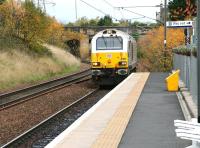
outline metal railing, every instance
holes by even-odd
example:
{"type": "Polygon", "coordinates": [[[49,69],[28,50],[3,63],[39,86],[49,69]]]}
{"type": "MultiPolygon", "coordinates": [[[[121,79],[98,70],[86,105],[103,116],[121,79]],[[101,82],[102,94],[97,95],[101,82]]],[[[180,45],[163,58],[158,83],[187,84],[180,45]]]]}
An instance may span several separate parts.
{"type": "Polygon", "coordinates": [[[193,56],[188,56],[177,54],[173,54],[173,69],[180,69],[180,79],[184,82],[186,86],[189,90],[192,96],[194,102],[197,104],[197,58],[193,56]]]}

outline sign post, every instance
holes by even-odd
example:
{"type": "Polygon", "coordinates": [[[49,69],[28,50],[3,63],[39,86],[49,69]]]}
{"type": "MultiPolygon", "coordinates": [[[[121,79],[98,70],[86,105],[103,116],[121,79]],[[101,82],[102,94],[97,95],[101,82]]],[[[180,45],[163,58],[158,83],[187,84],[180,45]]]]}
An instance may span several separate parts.
{"type": "Polygon", "coordinates": [[[166,72],[166,57],[167,43],[167,30],[166,27],[167,29],[166,25],[167,27],[166,21],[167,23],[167,9],[166,8],[167,4],[167,0],[165,0],[164,3],[164,69],[166,72]]]}
{"type": "Polygon", "coordinates": [[[185,28],[186,29],[185,32],[186,30],[185,34],[186,36],[185,35],[185,40],[187,47],[188,48],[189,48],[190,42],[190,28],[192,28],[194,24],[194,22],[192,21],[168,21],[167,23],[167,27],[170,28],[185,28]]]}
{"type": "Polygon", "coordinates": [[[170,28],[192,28],[193,26],[193,21],[168,21],[167,23],[167,27],[170,28]]]}

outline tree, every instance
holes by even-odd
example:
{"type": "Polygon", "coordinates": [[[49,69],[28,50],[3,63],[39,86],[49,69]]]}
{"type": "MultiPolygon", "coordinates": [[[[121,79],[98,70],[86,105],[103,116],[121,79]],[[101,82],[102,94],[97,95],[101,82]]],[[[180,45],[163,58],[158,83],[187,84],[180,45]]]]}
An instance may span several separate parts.
{"type": "Polygon", "coordinates": [[[77,26],[88,26],[89,22],[88,18],[86,17],[82,17],[76,21],[75,24],[77,26]]]}
{"type": "Polygon", "coordinates": [[[97,18],[89,20],[89,25],[92,26],[97,26],[98,22],[99,22],[99,18],[97,16],[97,18]]]}
{"type": "Polygon", "coordinates": [[[183,29],[168,29],[167,32],[167,45],[166,60],[164,57],[164,48],[163,44],[164,36],[163,37],[164,29],[162,25],[161,27],[157,28],[154,29],[150,31],[144,36],[140,37],[138,42],[139,56],[141,57],[138,57],[139,61],[138,68],[140,71],[167,71],[171,70],[172,64],[172,48],[179,46],[184,44],[184,33],[183,29]],[[166,63],[166,67],[164,67],[164,62],[166,63]]]}
{"type": "Polygon", "coordinates": [[[129,26],[130,22],[127,20],[123,20],[123,19],[119,21],[119,25],[122,26],[129,26]]]}
{"type": "Polygon", "coordinates": [[[140,36],[141,35],[137,32],[134,32],[132,35],[133,39],[134,38],[137,42],[138,40],[140,36]]]}
{"type": "Polygon", "coordinates": [[[108,15],[105,16],[99,20],[98,25],[99,26],[112,26],[113,24],[112,18],[108,15]]]}
{"type": "Polygon", "coordinates": [[[24,11],[24,16],[21,23],[21,32],[23,35],[23,39],[28,43],[33,42],[37,42],[45,38],[47,34],[46,31],[46,29],[49,25],[49,20],[46,16],[45,13],[42,12],[41,9],[37,8],[34,4],[33,2],[29,1],[25,1],[24,5],[23,3],[24,11]]]}
{"type": "Polygon", "coordinates": [[[6,0],[0,0],[0,5],[4,3],[6,0]]]}
{"type": "Polygon", "coordinates": [[[147,26],[147,24],[142,22],[135,21],[130,25],[135,27],[139,26],[143,26],[141,27],[147,26]]]}
{"type": "Polygon", "coordinates": [[[191,19],[191,17],[193,17],[197,15],[197,7],[195,3],[196,3],[196,0],[170,0],[168,6],[170,15],[169,16],[170,20],[180,20],[191,19]]]}
{"type": "MultiPolygon", "coordinates": [[[[19,6],[16,1],[17,0],[7,0],[6,2],[1,5],[0,6],[0,38],[4,38],[9,39],[10,42],[17,40],[15,39],[22,41],[32,52],[36,53],[43,54],[47,53],[47,49],[43,47],[42,46],[43,43],[48,43],[62,47],[66,47],[65,42],[66,41],[72,40],[76,39],[80,41],[81,39],[85,37],[83,35],[79,33],[67,32],[64,30],[64,26],[60,23],[56,21],[56,19],[47,15],[39,8],[34,5],[33,1],[27,0],[23,1],[19,6]]],[[[88,23],[88,19],[81,19],[83,20],[87,23],[88,23]]]]}

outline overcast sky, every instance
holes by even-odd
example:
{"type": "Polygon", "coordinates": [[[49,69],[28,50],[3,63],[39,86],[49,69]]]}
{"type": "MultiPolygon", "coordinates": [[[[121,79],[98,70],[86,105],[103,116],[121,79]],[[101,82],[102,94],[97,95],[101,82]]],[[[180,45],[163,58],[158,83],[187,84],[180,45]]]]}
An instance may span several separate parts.
{"type": "MultiPolygon", "coordinates": [[[[110,15],[115,18],[119,19],[119,20],[123,18],[126,19],[132,19],[132,21],[138,20],[136,21],[154,22],[156,22],[152,20],[147,18],[142,18],[142,16],[120,9],[120,10],[116,8],[111,7],[109,4],[116,7],[137,6],[153,6],[160,5],[162,1],[163,0],[82,0],[89,4],[99,9],[105,13],[110,15]]],[[[75,0],[48,0],[55,3],[57,5],[53,6],[50,4],[46,4],[47,9],[47,13],[52,16],[55,16],[57,20],[64,23],[73,22],[76,20],[75,5],[75,0]]],[[[80,0],[77,0],[77,10],[78,18],[85,17],[89,18],[89,19],[98,17],[102,17],[105,15],[90,7],[84,3],[80,0]]],[[[146,16],[152,18],[156,19],[156,12],[159,12],[160,8],[158,7],[139,7],[135,8],[126,8],[129,10],[146,16]]]]}

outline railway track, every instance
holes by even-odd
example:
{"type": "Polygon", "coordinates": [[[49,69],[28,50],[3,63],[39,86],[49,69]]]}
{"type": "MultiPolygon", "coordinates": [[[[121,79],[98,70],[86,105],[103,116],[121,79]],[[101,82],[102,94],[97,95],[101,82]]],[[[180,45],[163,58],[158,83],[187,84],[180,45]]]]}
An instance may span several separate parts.
{"type": "Polygon", "coordinates": [[[68,127],[77,119],[91,107],[97,102],[106,94],[110,91],[108,90],[103,90],[95,89],[83,97],[71,104],[71,105],[67,106],[63,109],[51,116],[47,119],[43,121],[39,124],[24,133],[6,144],[2,146],[2,148],[13,147],[31,147],[35,148],[44,147],[49,143],[58,135],[68,127]]]}
{"type": "Polygon", "coordinates": [[[2,110],[4,109],[15,105],[29,100],[45,94],[62,88],[77,82],[83,81],[86,79],[82,79],[88,77],[91,75],[91,71],[92,70],[88,69],[87,70],[74,74],[60,78],[43,83],[29,87],[15,91],[9,93],[1,94],[0,97],[0,110],[2,110]]]}

